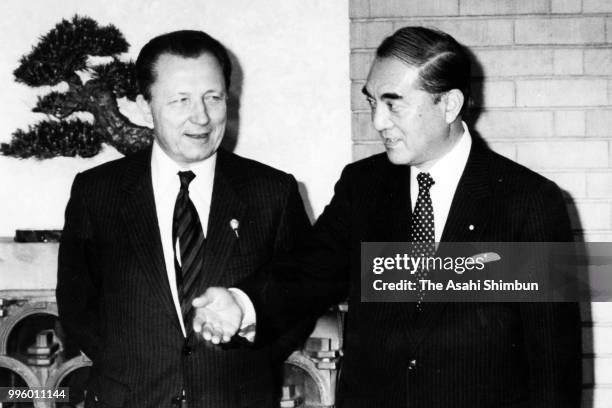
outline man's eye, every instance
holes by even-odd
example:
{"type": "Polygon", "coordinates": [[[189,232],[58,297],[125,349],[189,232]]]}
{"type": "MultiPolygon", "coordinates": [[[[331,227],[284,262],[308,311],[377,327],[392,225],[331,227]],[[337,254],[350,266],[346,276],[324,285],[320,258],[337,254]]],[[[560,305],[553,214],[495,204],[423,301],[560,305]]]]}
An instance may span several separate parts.
{"type": "Polygon", "coordinates": [[[386,102],[386,105],[390,112],[397,112],[398,110],[398,106],[397,106],[392,102],[386,102]]]}
{"type": "Polygon", "coordinates": [[[174,105],[185,105],[189,103],[189,98],[187,97],[178,97],[180,98],[172,99],[170,103],[174,105]]]}
{"type": "Polygon", "coordinates": [[[213,95],[206,95],[204,98],[205,103],[208,104],[217,104],[222,102],[226,99],[221,95],[211,94],[213,95]]]}

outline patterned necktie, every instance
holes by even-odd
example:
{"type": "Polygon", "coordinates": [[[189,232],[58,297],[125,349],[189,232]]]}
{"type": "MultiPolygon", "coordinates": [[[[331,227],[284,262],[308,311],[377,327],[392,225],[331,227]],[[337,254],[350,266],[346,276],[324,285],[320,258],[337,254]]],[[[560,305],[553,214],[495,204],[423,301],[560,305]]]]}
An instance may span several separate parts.
{"type": "Polygon", "coordinates": [[[189,196],[189,184],[196,177],[192,171],[178,172],[181,184],[174,208],[172,232],[174,255],[178,294],[184,323],[187,330],[190,325],[188,317],[191,310],[191,302],[197,294],[198,283],[204,262],[204,253],[206,241],[198,214],[194,205],[189,196]],[[180,250],[180,258],[177,252],[177,243],[180,250]]]}
{"type": "MultiPolygon", "coordinates": [[[[433,207],[429,189],[436,183],[430,175],[431,174],[422,172],[417,175],[417,179],[419,186],[419,192],[412,216],[411,223],[411,240],[413,243],[413,257],[429,257],[434,255],[435,249],[434,216],[433,207]]],[[[417,309],[421,311],[421,303],[425,297],[425,292],[421,290],[420,282],[417,282],[418,288],[417,309]]],[[[421,268],[416,273],[417,279],[420,280],[427,278],[427,268],[421,268]]]]}

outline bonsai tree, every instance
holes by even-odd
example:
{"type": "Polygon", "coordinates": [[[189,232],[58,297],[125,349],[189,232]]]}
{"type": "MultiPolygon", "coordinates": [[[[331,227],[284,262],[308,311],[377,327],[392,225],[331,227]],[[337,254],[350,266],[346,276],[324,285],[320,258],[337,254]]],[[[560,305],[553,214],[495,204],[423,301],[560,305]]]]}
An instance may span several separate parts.
{"type": "Polygon", "coordinates": [[[33,111],[48,114],[47,119],[31,126],[26,130],[19,129],[15,131],[9,144],[3,143],[0,147],[0,151],[5,155],[22,158],[35,157],[40,159],[58,156],[72,156],[91,157],[100,152],[103,142],[113,146],[122,154],[129,154],[150,145],[152,141],[152,131],[148,128],[135,125],[118,110],[117,98],[126,97],[133,101],[138,93],[133,62],[121,62],[117,55],[128,51],[129,45],[119,30],[112,25],[100,26],[93,19],[76,15],[70,21],[63,20],[47,33],[29,53],[21,58],[19,67],[14,71],[15,80],[32,87],[54,86],[64,82],[69,86],[66,92],[53,91],[39,98],[33,111]],[[87,66],[88,56],[112,57],[111,62],[93,66],[87,66]],[[93,115],[93,122],[74,118],[76,112],[87,112],[93,115]]]}

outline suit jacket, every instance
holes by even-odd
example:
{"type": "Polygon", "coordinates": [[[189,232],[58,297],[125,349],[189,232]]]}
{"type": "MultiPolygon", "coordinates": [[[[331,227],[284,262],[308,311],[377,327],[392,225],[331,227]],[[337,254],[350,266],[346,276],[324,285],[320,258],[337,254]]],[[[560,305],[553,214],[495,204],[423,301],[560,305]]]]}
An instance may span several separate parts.
{"type": "MultiPolygon", "coordinates": [[[[337,399],[339,407],[552,407],[579,407],[581,381],[581,349],[579,309],[575,303],[424,303],[422,313],[414,313],[414,303],[360,303],[360,242],[410,241],[410,167],[392,165],[384,153],[347,165],[336,185],[334,197],[316,223],[310,238],[294,255],[276,262],[267,269],[276,272],[265,282],[249,278],[239,285],[252,299],[257,313],[257,341],[263,343],[292,325],[295,317],[309,313],[320,313],[330,304],[348,295],[349,305],[337,399]]],[[[458,242],[495,242],[572,241],[572,233],[561,192],[554,183],[474,142],[454,197],[441,241],[458,242]]]]}
{"type": "MultiPolygon", "coordinates": [[[[259,350],[235,344],[226,347],[214,346],[192,335],[184,338],[171,296],[165,267],[152,187],[150,164],[151,151],[147,150],[100,166],[78,175],[75,179],[66,212],[65,226],[59,252],[57,297],[60,320],[66,332],[93,361],[88,387],[87,405],[119,407],[171,407],[171,399],[185,389],[190,407],[217,407],[276,406],[278,358],[286,357],[311,331],[313,322],[308,322],[280,342],[285,348],[274,347],[259,350]]],[[[294,178],[271,167],[219,150],[217,159],[209,221],[203,277],[200,281],[200,294],[209,286],[231,286],[251,274],[272,257],[288,250],[310,227],[294,178]],[[239,239],[230,227],[230,219],[239,219],[239,239]]]]}

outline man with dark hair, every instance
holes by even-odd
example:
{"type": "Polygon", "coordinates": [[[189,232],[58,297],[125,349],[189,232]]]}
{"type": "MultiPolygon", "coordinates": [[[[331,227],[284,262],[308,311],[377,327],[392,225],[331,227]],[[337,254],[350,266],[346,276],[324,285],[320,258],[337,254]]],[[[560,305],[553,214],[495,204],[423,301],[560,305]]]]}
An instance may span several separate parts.
{"type": "Polygon", "coordinates": [[[57,297],[60,321],[67,332],[93,362],[86,395],[86,407],[211,407],[278,407],[277,371],[282,361],[312,330],[312,321],[304,323],[269,348],[255,349],[239,344],[218,348],[196,338],[192,330],[192,300],[210,285],[233,285],[247,277],[272,257],[287,251],[311,228],[293,176],[220,149],[226,123],[231,64],[224,46],[201,31],[178,31],[156,37],[143,47],[136,64],[140,93],[136,102],[154,129],[154,143],[152,148],[84,172],[76,176],[67,209],[59,256],[57,297]]]}
{"type": "Polygon", "coordinates": [[[226,89],[230,89],[232,66],[227,52],[224,46],[218,41],[206,33],[201,31],[187,30],[180,31],[158,36],[148,42],[141,50],[137,58],[136,65],[136,74],[139,87],[141,93],[146,100],[151,100],[151,88],[155,81],[156,77],[155,65],[160,55],[167,54],[187,58],[196,58],[204,54],[208,54],[214,57],[218,64],[224,80],[226,89]]]}
{"type": "Polygon", "coordinates": [[[403,407],[434,408],[519,407],[523,408],[580,407],[581,351],[579,311],[576,303],[432,303],[425,302],[399,303],[360,303],[361,279],[360,260],[361,242],[413,242],[418,245],[439,242],[537,242],[572,241],[572,232],[561,191],[553,182],[489,150],[483,143],[472,139],[462,117],[469,93],[470,69],[467,53],[449,34],[421,27],[405,27],[384,40],[371,67],[363,92],[371,107],[373,125],[379,133],[387,152],[347,165],[336,185],[334,197],[317,221],[309,238],[289,257],[279,258],[265,269],[274,272],[266,278],[248,278],[237,286],[242,292],[213,287],[193,302],[197,309],[194,329],[213,342],[227,341],[238,326],[256,322],[256,343],[262,344],[290,327],[296,317],[319,312],[348,296],[349,303],[341,373],[337,393],[338,407],[403,407]]]}

